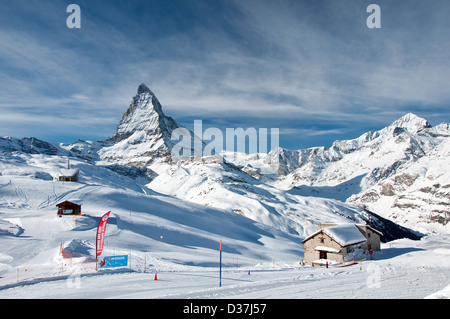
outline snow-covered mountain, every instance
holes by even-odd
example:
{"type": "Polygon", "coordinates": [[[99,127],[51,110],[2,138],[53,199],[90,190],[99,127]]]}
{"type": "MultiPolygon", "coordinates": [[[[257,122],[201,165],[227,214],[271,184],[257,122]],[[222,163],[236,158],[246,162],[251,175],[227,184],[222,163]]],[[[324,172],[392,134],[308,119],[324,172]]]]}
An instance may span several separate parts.
{"type": "Polygon", "coordinates": [[[294,151],[278,148],[269,153],[266,162],[276,170],[281,177],[278,183],[280,187],[289,188],[300,185],[317,186],[335,186],[355,178],[363,179],[361,187],[372,186],[380,180],[389,176],[404,164],[424,156],[443,140],[433,135],[439,128],[431,129],[431,125],[425,120],[409,113],[382,130],[374,132],[368,132],[353,140],[338,140],[333,143],[330,148],[318,147],[294,151]]]}
{"type": "MultiPolygon", "coordinates": [[[[218,161],[216,157],[203,158],[193,157],[174,162],[170,153],[175,143],[171,138],[173,130],[180,128],[188,131],[191,137],[190,146],[194,145],[194,134],[163,113],[161,104],[155,95],[145,84],[141,84],[118,125],[115,134],[103,141],[79,141],[63,144],[52,144],[34,138],[30,139],[0,138],[0,151],[4,153],[72,157],[84,161],[86,165],[99,166],[134,180],[138,188],[143,187],[186,201],[236,213],[279,230],[304,237],[315,231],[319,222],[375,222],[375,215],[370,215],[365,209],[371,210],[381,216],[390,219],[395,219],[413,229],[414,225],[397,216],[409,214],[406,210],[399,210],[393,215],[386,212],[386,204],[368,199],[386,181],[422,158],[436,157],[432,151],[444,141],[448,140],[450,129],[444,124],[433,128],[427,121],[409,113],[380,131],[366,133],[354,140],[337,141],[328,149],[321,147],[292,151],[279,148],[267,154],[236,154],[225,157],[226,161],[218,161]]],[[[379,220],[377,225],[382,228],[385,223],[379,220]]],[[[47,176],[53,176],[51,172],[46,172],[47,176]]],[[[442,182],[443,190],[447,184],[442,182]]],[[[426,232],[430,229],[420,229],[426,232]]]]}
{"type": "MultiPolygon", "coordinates": [[[[331,291],[332,298],[341,296],[343,284],[347,290],[361,291],[361,282],[367,282],[368,272],[332,269],[333,274],[300,266],[303,255],[301,240],[316,231],[318,223],[367,223],[382,231],[387,244],[373,262],[381,271],[387,262],[395,263],[394,273],[389,267],[382,275],[390,282],[388,296],[398,296],[398,288],[406,285],[398,279],[404,277],[413,288],[402,291],[416,291],[418,279],[425,292],[414,295],[421,296],[443,288],[440,284],[448,270],[447,235],[435,235],[413,243],[409,240],[390,241],[399,238],[419,238],[418,234],[398,223],[423,232],[445,232],[445,214],[448,210],[450,186],[449,176],[450,130],[448,123],[433,127],[425,120],[410,113],[380,131],[367,133],[354,140],[335,142],[329,150],[322,147],[293,151],[278,148],[267,154],[222,154],[226,160],[220,162],[217,157],[172,159],[171,153],[174,143],[170,138],[174,130],[183,127],[163,113],[161,105],[149,88],[142,83],[117,127],[116,133],[104,141],[77,141],[73,143],[50,143],[34,138],[0,137],[0,295],[5,296],[41,296],[63,297],[61,291],[75,297],[98,297],[97,288],[102,285],[102,296],[194,296],[230,296],[242,290],[247,298],[249,288],[258,292],[257,296],[272,296],[279,293],[295,297],[304,296],[304,284],[314,283],[310,291],[331,291]],[[96,228],[101,216],[111,210],[105,237],[104,256],[122,254],[129,256],[129,271],[95,271],[95,244],[96,228]],[[224,268],[228,271],[224,282],[235,287],[227,290],[212,289],[217,285],[218,249],[221,239],[224,244],[224,268]],[[82,203],[83,216],[56,216],[56,204],[66,200],[82,203]],[[81,171],[78,182],[59,182],[56,177],[68,165],[81,171]],[[150,285],[143,278],[161,271],[165,288],[150,285]],[[248,269],[261,270],[258,276],[247,276],[248,269]],[[81,287],[71,288],[83,276],[81,287]],[[66,259],[61,249],[71,255],[66,259]],[[411,259],[415,267],[411,275],[411,259]]],[[[384,280],[382,289],[377,289],[377,297],[387,297],[384,280]]],[[[373,296],[373,289],[365,289],[363,296],[373,296]]],[[[196,137],[190,132],[192,146],[196,137]]]]}
{"type": "MultiPolygon", "coordinates": [[[[435,232],[440,233],[448,233],[447,224],[450,218],[450,139],[445,139],[433,149],[417,160],[406,164],[389,177],[382,180],[366,190],[349,198],[348,202],[358,204],[380,214],[389,219],[406,226],[411,227],[425,233],[435,232]]],[[[449,126],[444,126],[447,131],[449,126]]]]}
{"type": "Polygon", "coordinates": [[[449,212],[450,196],[447,190],[450,186],[449,155],[450,126],[446,122],[434,127],[427,121],[413,114],[409,113],[381,130],[374,132],[368,132],[353,140],[335,141],[330,148],[318,147],[302,150],[292,151],[279,148],[269,153],[264,161],[278,172],[279,178],[272,184],[284,189],[292,189],[298,194],[338,199],[362,206],[378,214],[408,227],[425,232],[445,232],[446,216],[449,212]]]}
{"type": "MultiPolygon", "coordinates": [[[[328,268],[304,267],[298,263],[304,256],[300,238],[263,223],[244,217],[241,213],[202,205],[152,191],[133,178],[100,165],[95,165],[82,158],[70,157],[70,166],[81,170],[79,182],[60,183],[51,177],[66,164],[66,156],[2,151],[0,157],[0,298],[220,298],[368,298],[420,298],[441,290],[440,294],[448,294],[449,264],[448,235],[428,236],[419,241],[399,240],[385,244],[381,252],[375,252],[375,258],[357,266],[328,268]],[[103,256],[128,255],[128,268],[95,270],[95,247],[96,229],[101,216],[108,210],[112,211],[106,230],[103,256]],[[83,216],[56,216],[55,204],[64,200],[78,201],[82,203],[83,216]],[[222,287],[218,288],[219,258],[219,240],[223,240],[223,268],[222,287]],[[381,279],[382,289],[377,289],[377,278],[381,279]],[[369,282],[372,274],[380,276],[369,282]],[[158,281],[153,281],[157,272],[158,281]]],[[[220,167],[193,162],[177,170],[176,175],[217,169],[217,175],[228,188],[225,194],[230,202],[236,199],[231,192],[240,192],[242,196],[233,205],[245,207],[258,196],[265,197],[263,204],[279,209],[283,201],[301,210],[291,214],[293,218],[311,219],[311,224],[321,220],[345,221],[361,215],[352,206],[330,200],[293,196],[282,190],[277,194],[271,189],[255,183],[254,188],[261,187],[260,193],[239,184],[249,181],[235,179],[241,174],[232,165],[227,176],[222,176],[220,167]],[[255,197],[244,200],[254,192],[255,197]]]]}
{"type": "Polygon", "coordinates": [[[130,105],[123,115],[117,126],[116,132],[110,138],[100,141],[87,141],[79,140],[73,143],[68,143],[57,145],[62,149],[68,151],[71,155],[88,160],[92,163],[100,163],[106,165],[115,164],[138,167],[145,167],[155,162],[171,162],[171,153],[172,149],[178,142],[171,139],[173,131],[177,129],[182,129],[190,134],[191,141],[183,141],[189,144],[185,147],[188,148],[194,143],[194,134],[170,117],[165,115],[158,99],[155,95],[145,84],[140,84],[137,90],[137,94],[133,97],[130,105]]]}
{"type": "Polygon", "coordinates": [[[162,106],[155,95],[145,84],[141,84],[138,88],[137,95],[133,97],[131,104],[123,116],[117,127],[116,133],[108,139],[109,145],[105,146],[98,151],[99,156],[101,160],[112,163],[118,163],[128,165],[146,165],[156,161],[168,160],[171,156],[172,147],[176,144],[171,140],[172,132],[178,128],[183,128],[173,119],[165,115],[162,110],[162,106]]]}
{"type": "Polygon", "coordinates": [[[51,143],[46,142],[33,137],[31,138],[24,138],[20,139],[11,137],[0,137],[0,151],[5,152],[17,152],[33,154],[38,154],[55,155],[60,153],[60,149],[56,146],[51,143]]]}

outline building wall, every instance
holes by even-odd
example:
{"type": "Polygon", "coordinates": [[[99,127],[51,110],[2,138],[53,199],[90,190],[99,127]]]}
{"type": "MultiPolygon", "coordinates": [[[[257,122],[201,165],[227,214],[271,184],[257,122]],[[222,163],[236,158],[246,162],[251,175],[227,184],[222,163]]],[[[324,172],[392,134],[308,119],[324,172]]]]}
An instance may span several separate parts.
{"type": "Polygon", "coordinates": [[[79,176],[79,172],[77,172],[73,175],[69,176],[61,175],[58,177],[58,181],[65,182],[78,182],[79,176]]]}
{"type": "Polygon", "coordinates": [[[320,232],[310,239],[304,243],[304,260],[307,265],[312,265],[313,260],[318,260],[320,257],[320,252],[314,249],[318,246],[323,246],[336,249],[342,251],[339,253],[335,253],[327,252],[327,259],[334,260],[341,263],[344,259],[344,255],[346,252],[346,248],[342,249],[342,247],[329,236],[322,232],[320,232]],[[322,243],[321,238],[324,238],[322,243]]]}
{"type": "Polygon", "coordinates": [[[366,243],[361,244],[361,248],[368,250],[378,251],[381,250],[380,245],[381,240],[380,235],[372,230],[368,227],[363,225],[357,225],[358,228],[366,238],[367,239],[366,243]]]}
{"type": "Polygon", "coordinates": [[[67,205],[57,205],[58,209],[58,213],[59,211],[59,209],[66,210],[72,210],[72,214],[81,214],[81,206],[79,205],[69,204],[65,204],[67,205]]]}

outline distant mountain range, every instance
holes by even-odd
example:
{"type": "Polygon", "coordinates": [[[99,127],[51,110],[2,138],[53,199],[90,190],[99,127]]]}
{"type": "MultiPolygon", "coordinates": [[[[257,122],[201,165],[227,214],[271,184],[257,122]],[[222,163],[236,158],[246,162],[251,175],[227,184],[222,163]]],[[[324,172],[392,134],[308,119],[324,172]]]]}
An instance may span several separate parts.
{"type": "Polygon", "coordinates": [[[272,151],[264,161],[278,171],[279,177],[273,185],[285,189],[294,189],[296,193],[301,195],[334,198],[361,206],[389,219],[414,229],[426,232],[446,232],[445,226],[450,215],[450,125],[445,123],[432,127],[428,121],[413,114],[409,113],[381,130],[374,132],[368,132],[353,140],[335,141],[330,148],[319,147],[295,151],[291,151],[280,148],[272,151]]]}
{"type": "MultiPolygon", "coordinates": [[[[174,163],[170,154],[175,142],[171,140],[172,131],[183,126],[163,113],[161,104],[153,93],[145,84],[141,84],[118,125],[115,134],[103,141],[77,141],[73,143],[50,143],[34,138],[24,138],[0,137],[0,154],[39,154],[50,157],[58,156],[73,157],[90,165],[106,167],[115,172],[135,179],[136,183],[158,192],[184,200],[231,211],[287,232],[306,236],[315,231],[319,222],[371,222],[391,239],[404,236],[416,236],[408,228],[423,233],[446,232],[447,216],[450,220],[450,125],[445,123],[432,127],[429,122],[411,113],[407,114],[390,125],[376,132],[368,132],[353,140],[335,141],[330,148],[318,147],[301,150],[274,149],[268,154],[236,154],[223,162],[210,158],[196,159],[192,158],[174,163]]],[[[192,141],[197,137],[190,131],[192,141]]],[[[7,155],[2,161],[9,161],[7,155]]]]}

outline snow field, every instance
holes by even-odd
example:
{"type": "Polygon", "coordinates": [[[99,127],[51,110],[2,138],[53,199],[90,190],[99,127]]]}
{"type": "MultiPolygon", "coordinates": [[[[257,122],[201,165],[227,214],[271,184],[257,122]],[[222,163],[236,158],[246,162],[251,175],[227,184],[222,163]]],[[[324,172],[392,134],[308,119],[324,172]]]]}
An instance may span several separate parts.
{"type": "MultiPolygon", "coordinates": [[[[228,200],[221,201],[225,207],[212,207],[204,203],[193,203],[158,191],[158,185],[166,185],[168,193],[176,192],[164,173],[151,186],[152,190],[110,170],[73,159],[71,165],[81,168],[83,172],[78,183],[61,183],[43,178],[65,162],[57,157],[37,155],[14,155],[16,170],[3,170],[0,178],[0,298],[423,298],[444,289],[450,281],[450,247],[448,235],[429,236],[420,241],[401,240],[389,243],[372,261],[343,268],[322,268],[302,267],[299,263],[303,258],[302,234],[308,235],[316,230],[316,224],[320,221],[336,222],[356,219],[359,213],[349,205],[333,200],[299,196],[263,186],[248,184],[238,189],[232,172],[222,176],[224,188],[206,181],[219,178],[223,172],[213,172],[218,167],[191,166],[186,172],[196,176],[209,176],[202,179],[195,191],[208,191],[208,186],[214,186],[219,196],[228,200]],[[125,269],[95,271],[94,257],[96,228],[101,216],[111,209],[112,213],[106,229],[104,256],[130,254],[131,264],[125,269]],[[84,216],[56,218],[56,203],[73,199],[82,200],[84,216]],[[223,240],[223,265],[222,288],[218,288],[219,240],[223,240]],[[271,213],[258,216],[243,216],[248,204],[271,213]],[[61,258],[60,244],[72,254],[72,258],[61,258]],[[297,229],[299,233],[282,231],[285,226],[297,229]],[[242,214],[231,209],[242,208],[242,214]],[[159,280],[153,280],[156,272],[159,280]]],[[[181,183],[195,180],[185,180],[180,170],[173,182],[181,183]]],[[[13,159],[0,160],[0,168],[8,167],[13,159]]],[[[193,201],[199,200],[202,194],[196,194],[193,201]]]]}
{"type": "Polygon", "coordinates": [[[250,276],[245,268],[224,269],[222,275],[222,287],[219,288],[218,268],[212,267],[187,271],[158,271],[156,281],[154,280],[155,272],[111,272],[101,271],[96,274],[80,274],[75,272],[60,279],[56,278],[14,285],[10,288],[0,290],[0,298],[150,298],[172,298],[176,299],[197,298],[269,299],[322,298],[369,298],[374,299],[425,298],[445,289],[445,284],[450,281],[449,272],[437,267],[398,267],[390,263],[369,261],[362,264],[341,268],[323,268],[301,267],[272,270],[250,270],[250,276]]]}
{"type": "MultiPolygon", "coordinates": [[[[375,253],[374,259],[346,267],[304,267],[296,263],[288,264],[281,260],[268,261],[255,264],[256,260],[245,259],[237,261],[233,254],[223,253],[224,264],[222,276],[222,287],[219,288],[218,250],[204,251],[197,257],[204,262],[200,265],[190,265],[186,262],[175,262],[169,259],[170,253],[145,253],[131,252],[131,267],[114,269],[105,269],[95,272],[93,259],[88,257],[63,260],[55,250],[41,254],[40,259],[46,254],[50,263],[30,263],[27,275],[24,271],[24,265],[17,267],[1,278],[0,298],[182,298],[215,298],[252,299],[275,298],[289,299],[298,298],[381,298],[442,298],[448,295],[448,284],[450,280],[450,246],[447,235],[425,237],[422,241],[400,240],[384,245],[382,251],[375,253]],[[15,276],[16,269],[21,271],[19,281],[15,276]],[[35,271],[32,267],[38,267],[40,271],[35,271]],[[210,266],[205,263],[206,259],[210,261],[210,266]],[[158,281],[153,280],[156,273],[158,281]],[[58,265],[59,269],[50,270],[58,265]],[[62,262],[68,264],[64,268],[62,262]]],[[[179,259],[190,258],[186,256],[176,254],[179,259]]],[[[86,243],[77,243],[72,246],[82,246],[86,243]]]]}

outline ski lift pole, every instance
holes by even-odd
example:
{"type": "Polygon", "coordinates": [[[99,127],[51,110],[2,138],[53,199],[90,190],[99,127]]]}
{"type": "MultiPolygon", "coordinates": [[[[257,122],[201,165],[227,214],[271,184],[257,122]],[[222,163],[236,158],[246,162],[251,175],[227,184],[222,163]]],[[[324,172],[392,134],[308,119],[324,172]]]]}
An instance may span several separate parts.
{"type": "Polygon", "coordinates": [[[221,287],[222,271],[222,240],[220,240],[220,255],[219,272],[219,287],[221,287]]]}

